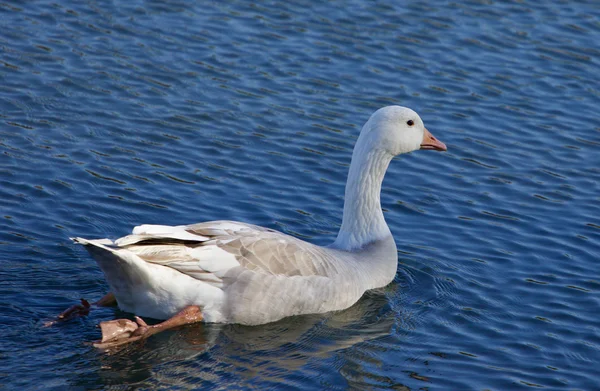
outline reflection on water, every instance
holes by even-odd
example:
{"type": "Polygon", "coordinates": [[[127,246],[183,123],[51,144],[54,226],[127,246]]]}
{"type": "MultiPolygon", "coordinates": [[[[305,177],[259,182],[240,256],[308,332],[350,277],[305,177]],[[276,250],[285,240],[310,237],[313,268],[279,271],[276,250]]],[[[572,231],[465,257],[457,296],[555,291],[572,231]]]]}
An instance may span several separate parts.
{"type": "MultiPolygon", "coordinates": [[[[262,326],[253,326],[206,324],[190,326],[149,339],[142,345],[129,346],[118,351],[110,351],[105,355],[97,355],[94,361],[104,369],[83,377],[78,376],[70,380],[71,386],[89,386],[94,384],[135,383],[152,388],[169,388],[174,387],[193,388],[200,384],[209,383],[227,389],[237,385],[260,384],[274,386],[298,386],[302,384],[316,387],[333,374],[317,372],[313,367],[315,360],[335,361],[334,365],[339,369],[347,368],[339,373],[351,384],[365,384],[354,366],[363,358],[352,353],[352,348],[368,341],[378,344],[381,339],[390,335],[394,328],[410,323],[411,314],[403,314],[402,324],[396,321],[397,314],[391,309],[388,298],[399,286],[395,283],[385,290],[371,291],[356,304],[347,310],[334,313],[293,317],[262,326]],[[170,363],[168,371],[156,373],[156,369],[162,363],[170,363]]],[[[385,365],[374,356],[369,361],[379,366],[385,365]]]]}

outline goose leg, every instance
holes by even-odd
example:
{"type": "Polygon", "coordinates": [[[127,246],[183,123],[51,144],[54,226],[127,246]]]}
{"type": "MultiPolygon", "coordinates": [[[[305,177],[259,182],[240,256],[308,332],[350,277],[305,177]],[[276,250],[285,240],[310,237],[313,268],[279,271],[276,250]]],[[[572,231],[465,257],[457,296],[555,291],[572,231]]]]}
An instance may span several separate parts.
{"type": "Polygon", "coordinates": [[[145,339],[152,335],[171,328],[193,323],[200,322],[203,318],[200,308],[197,306],[188,306],[171,318],[159,324],[148,326],[144,320],[139,317],[135,316],[135,322],[127,319],[123,319],[101,322],[100,326],[102,333],[102,340],[93,344],[94,347],[105,349],[119,346],[145,339]]]}
{"type": "Polygon", "coordinates": [[[45,327],[51,326],[59,322],[64,321],[80,316],[84,316],[88,314],[92,306],[104,307],[109,306],[113,306],[117,304],[116,297],[110,292],[104,296],[97,301],[91,304],[85,299],[80,299],[82,304],[77,304],[73,305],[58,315],[55,320],[50,321],[45,323],[45,327]]]}
{"type": "Polygon", "coordinates": [[[113,293],[109,292],[107,294],[98,300],[94,303],[93,304],[100,307],[116,306],[117,305],[117,301],[113,293]]]}

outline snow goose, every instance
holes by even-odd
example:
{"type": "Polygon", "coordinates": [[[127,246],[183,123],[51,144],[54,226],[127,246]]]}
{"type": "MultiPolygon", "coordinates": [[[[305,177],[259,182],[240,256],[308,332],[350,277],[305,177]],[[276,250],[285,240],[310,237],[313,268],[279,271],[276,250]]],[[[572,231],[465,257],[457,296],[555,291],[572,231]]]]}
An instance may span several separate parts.
{"type": "MultiPolygon", "coordinates": [[[[75,242],[83,244],[103,271],[116,301],[122,310],[148,317],[168,320],[150,327],[138,316],[135,322],[123,319],[100,323],[104,339],[95,346],[111,347],[141,339],[167,328],[199,321],[256,325],[275,321],[288,316],[346,309],[354,304],[366,290],[385,286],[393,280],[397,267],[397,251],[395,242],[385,221],[380,202],[381,185],[390,161],[394,156],[420,149],[445,151],[447,147],[427,130],[418,114],[407,107],[389,106],[377,110],[364,125],[354,148],[346,186],[342,225],[335,241],[329,246],[321,247],[271,229],[236,221],[213,221],[181,226],[145,225],[134,227],[132,234],[113,241],[106,239],[94,240],[74,238],[75,242]]],[[[107,296],[103,301],[108,302],[113,296],[107,296]]]]}

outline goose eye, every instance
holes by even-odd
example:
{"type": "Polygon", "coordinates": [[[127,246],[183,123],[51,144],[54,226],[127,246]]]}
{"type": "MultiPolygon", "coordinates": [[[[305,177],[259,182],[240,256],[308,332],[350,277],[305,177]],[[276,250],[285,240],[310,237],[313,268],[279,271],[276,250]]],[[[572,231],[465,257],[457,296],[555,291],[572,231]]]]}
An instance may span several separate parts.
{"type": "Polygon", "coordinates": [[[407,123],[408,126],[412,126],[414,125],[414,121],[412,120],[408,120],[407,123]]]}

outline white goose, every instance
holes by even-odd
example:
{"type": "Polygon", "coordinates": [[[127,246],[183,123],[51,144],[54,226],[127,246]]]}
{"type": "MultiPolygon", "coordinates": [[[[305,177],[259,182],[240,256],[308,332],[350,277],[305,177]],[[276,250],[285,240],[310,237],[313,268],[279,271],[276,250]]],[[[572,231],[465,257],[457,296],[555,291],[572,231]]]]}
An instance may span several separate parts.
{"type": "Polygon", "coordinates": [[[330,246],[321,247],[270,229],[235,221],[214,221],[182,226],[143,225],[134,228],[132,234],[112,242],[108,239],[92,240],[77,238],[73,240],[84,245],[103,271],[119,306],[122,310],[153,318],[169,320],[150,327],[141,319],[102,322],[103,340],[98,347],[109,347],[141,339],[167,328],[199,321],[255,325],[275,321],[288,316],[346,309],[357,301],[366,290],[384,286],[393,280],[397,267],[397,249],[382,212],[380,202],[381,185],[388,165],[394,156],[420,149],[446,150],[446,146],[432,136],[417,113],[405,107],[389,106],[376,111],[363,127],[354,149],[346,187],[343,220],[337,239],[330,246]]]}

